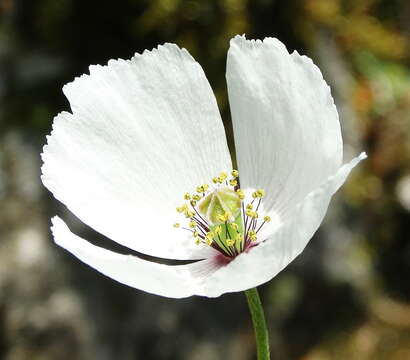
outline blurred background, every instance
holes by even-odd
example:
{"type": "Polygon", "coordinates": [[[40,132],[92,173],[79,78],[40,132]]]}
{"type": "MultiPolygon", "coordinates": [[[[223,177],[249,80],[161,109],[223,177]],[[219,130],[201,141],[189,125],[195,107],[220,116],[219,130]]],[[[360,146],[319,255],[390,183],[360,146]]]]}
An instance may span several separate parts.
{"type": "Polygon", "coordinates": [[[334,199],[324,223],[303,254],[278,276],[260,288],[270,328],[273,359],[334,360],[343,359],[410,360],[410,1],[406,0],[138,0],[107,1],[55,0],[0,0],[0,358],[8,360],[89,359],[191,359],[255,359],[253,332],[245,298],[242,293],[228,294],[216,299],[194,297],[181,300],[162,298],[120,285],[84,265],[51,242],[48,219],[56,213],[71,222],[73,231],[92,239],[98,235],[77,222],[39,182],[40,153],[51,127],[53,115],[70,108],[61,91],[62,86],[86,71],[89,64],[104,64],[111,58],[126,58],[164,42],[173,42],[188,49],[203,67],[216,94],[230,139],[232,134],[224,73],[229,39],[236,34],[246,33],[250,38],[277,37],[289,47],[310,56],[320,67],[332,89],[340,114],[344,136],[346,161],[365,149],[370,157],[358,167],[334,199]]]}

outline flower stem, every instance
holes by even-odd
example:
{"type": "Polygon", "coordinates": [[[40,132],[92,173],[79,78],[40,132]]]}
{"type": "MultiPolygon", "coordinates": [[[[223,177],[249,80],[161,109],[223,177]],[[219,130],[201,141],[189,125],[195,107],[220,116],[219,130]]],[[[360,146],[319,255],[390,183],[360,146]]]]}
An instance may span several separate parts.
{"type": "Polygon", "coordinates": [[[253,288],[245,291],[249,308],[251,313],[255,334],[257,350],[257,360],[270,360],[269,341],[268,330],[266,324],[263,308],[260,299],[257,288],[253,288]]]}

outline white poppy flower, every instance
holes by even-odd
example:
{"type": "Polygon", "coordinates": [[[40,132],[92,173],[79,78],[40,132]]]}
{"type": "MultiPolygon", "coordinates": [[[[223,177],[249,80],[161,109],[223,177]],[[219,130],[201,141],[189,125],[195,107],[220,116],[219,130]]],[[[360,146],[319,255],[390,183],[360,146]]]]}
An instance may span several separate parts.
{"type": "Polygon", "coordinates": [[[319,70],[308,57],[289,53],[281,42],[272,38],[256,42],[237,35],[231,42],[228,54],[226,74],[241,189],[238,193],[236,169],[231,176],[232,166],[223,126],[214,95],[201,67],[186,51],[170,43],[137,55],[130,60],[110,60],[107,66],[90,66],[90,75],[83,75],[65,86],[63,90],[71,105],[72,113],[62,112],[54,119],[53,130],[43,151],[42,180],[45,186],[83,222],[114,241],[138,252],[162,258],[181,260],[198,260],[188,264],[166,265],[100,248],[73,234],[59,217],[53,217],[52,231],[56,243],[90,266],[109,277],[129,286],[151,293],[176,298],[198,295],[216,297],[224,293],[246,290],[268,281],[282,270],[302,251],[321,223],[331,198],[365,154],[342,166],[342,141],[338,116],[330,91],[319,70]]]}

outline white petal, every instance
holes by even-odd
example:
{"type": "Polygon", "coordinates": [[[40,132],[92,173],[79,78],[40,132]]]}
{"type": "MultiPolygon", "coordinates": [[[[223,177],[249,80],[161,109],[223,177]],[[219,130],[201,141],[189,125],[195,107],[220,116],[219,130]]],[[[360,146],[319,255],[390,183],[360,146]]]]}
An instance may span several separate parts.
{"type": "Polygon", "coordinates": [[[196,186],[207,182],[214,176],[232,167],[224,130],[214,95],[200,65],[184,50],[170,43],[148,52],[138,54],[130,61],[118,60],[109,62],[107,66],[90,66],[90,75],[83,75],[64,87],[64,92],[70,102],[73,114],[63,112],[55,118],[51,135],[42,155],[44,163],[42,180],[46,187],[77,216],[84,222],[99,232],[119,243],[140,252],[160,257],[179,259],[192,259],[207,256],[194,242],[188,232],[172,228],[172,224],[179,220],[174,207],[181,205],[184,192],[193,192],[196,186]]]}
{"type": "Polygon", "coordinates": [[[318,228],[324,217],[331,197],[344,182],[351,171],[366,156],[363,152],[361,155],[339,169],[335,175],[330,178],[316,190],[308,194],[304,200],[294,209],[288,222],[278,229],[269,240],[260,244],[247,253],[241,254],[226,266],[221,268],[207,278],[203,290],[206,296],[215,297],[227,292],[233,292],[245,290],[262,284],[274,277],[294,259],[305,247],[318,228]]]}
{"type": "Polygon", "coordinates": [[[53,225],[51,229],[56,243],[70,252],[80,260],[107,276],[123,284],[151,293],[163,296],[175,298],[181,298],[190,296],[202,291],[198,287],[202,279],[215,270],[217,266],[211,259],[185,265],[170,266],[147,261],[131,255],[122,255],[96,246],[88,242],[72,233],[64,222],[59,217],[54,217],[52,220],[53,225]]]}
{"type": "Polygon", "coordinates": [[[338,115],[329,88],[325,82],[320,71],[310,59],[297,53],[289,54],[284,45],[277,39],[267,38],[263,41],[250,41],[238,36],[231,40],[227,63],[227,80],[237,156],[242,188],[262,188],[266,190],[265,207],[269,210],[273,209],[279,217],[283,217],[311,191],[315,189],[340,167],[342,159],[342,142],[338,115]]]}

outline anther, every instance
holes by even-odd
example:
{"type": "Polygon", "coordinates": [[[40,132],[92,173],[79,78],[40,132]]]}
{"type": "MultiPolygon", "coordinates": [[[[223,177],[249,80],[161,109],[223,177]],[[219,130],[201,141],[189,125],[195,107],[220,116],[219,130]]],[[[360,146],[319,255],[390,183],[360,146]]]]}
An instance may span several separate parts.
{"type": "Polygon", "coordinates": [[[237,178],[239,176],[239,172],[236,170],[232,170],[231,175],[235,178],[237,178]]]}
{"type": "Polygon", "coordinates": [[[227,239],[226,242],[227,246],[229,246],[229,247],[234,245],[235,241],[232,239],[227,239]]]}
{"type": "Polygon", "coordinates": [[[231,179],[229,182],[230,185],[233,186],[237,186],[238,183],[236,179],[231,179]]]}
{"type": "Polygon", "coordinates": [[[244,200],[245,196],[244,192],[240,189],[237,189],[236,192],[237,193],[240,200],[244,200]]]}
{"type": "Polygon", "coordinates": [[[265,191],[262,189],[257,189],[256,191],[252,193],[252,197],[256,199],[257,198],[261,198],[265,196],[265,191]]]}

